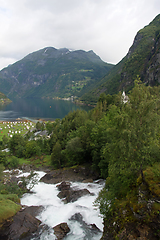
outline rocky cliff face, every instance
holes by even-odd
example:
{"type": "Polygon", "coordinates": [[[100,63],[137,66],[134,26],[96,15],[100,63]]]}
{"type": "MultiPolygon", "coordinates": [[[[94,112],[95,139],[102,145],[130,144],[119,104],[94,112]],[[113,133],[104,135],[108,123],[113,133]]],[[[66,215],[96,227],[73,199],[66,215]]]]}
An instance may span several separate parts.
{"type": "MultiPolygon", "coordinates": [[[[97,88],[92,90],[89,94],[92,96],[93,92],[98,98],[101,93],[112,94],[118,93],[118,92],[123,90],[127,91],[131,90],[134,85],[134,81],[137,77],[137,75],[140,77],[141,81],[148,85],[154,86],[160,84],[160,15],[158,15],[150,24],[139,31],[135,37],[133,44],[130,48],[127,54],[117,65],[113,67],[110,71],[100,82],[97,88]]],[[[82,100],[86,100],[86,96],[81,96],[82,100]]]]}
{"type": "Polygon", "coordinates": [[[149,60],[149,64],[147,65],[145,70],[143,74],[144,78],[144,82],[145,82],[152,86],[159,84],[160,84],[160,37],[159,35],[155,41],[154,39],[154,46],[152,48],[151,55],[149,60]]]}
{"type": "Polygon", "coordinates": [[[123,66],[120,72],[120,76],[118,90],[127,89],[125,90],[130,89],[133,85],[137,75],[139,75],[141,79],[145,84],[153,86],[156,85],[160,84],[160,15],[158,15],[150,24],[139,31],[136,36],[133,43],[126,56],[124,61],[123,66]]]}
{"type": "MultiPolygon", "coordinates": [[[[134,78],[136,77],[135,74],[139,75],[142,81],[146,84],[152,86],[160,84],[160,31],[158,30],[154,32],[154,34],[147,36],[145,34],[146,29],[142,29],[144,30],[139,31],[136,36],[133,44],[129,50],[129,51],[126,57],[126,62],[123,69],[121,74],[121,78],[120,82],[124,83],[120,85],[119,89],[125,89],[128,85],[133,84],[134,78]],[[135,67],[132,67],[132,64],[135,65],[135,67]],[[132,78],[132,74],[133,72],[133,76],[132,78]]],[[[159,30],[160,28],[160,23],[159,25],[159,30]]]]}

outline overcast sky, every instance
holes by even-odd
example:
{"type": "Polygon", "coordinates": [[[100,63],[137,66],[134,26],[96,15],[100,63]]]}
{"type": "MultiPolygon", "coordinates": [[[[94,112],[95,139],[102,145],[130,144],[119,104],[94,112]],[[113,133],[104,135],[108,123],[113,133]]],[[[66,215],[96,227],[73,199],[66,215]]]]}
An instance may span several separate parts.
{"type": "Polygon", "coordinates": [[[64,47],[76,50],[80,49],[88,51],[93,50],[96,54],[100,56],[103,61],[116,64],[126,55],[131,45],[138,30],[149,24],[160,12],[160,0],[76,0],[0,0],[0,69],[21,59],[28,54],[45,47],[51,46],[57,48],[64,48],[64,47]]]}

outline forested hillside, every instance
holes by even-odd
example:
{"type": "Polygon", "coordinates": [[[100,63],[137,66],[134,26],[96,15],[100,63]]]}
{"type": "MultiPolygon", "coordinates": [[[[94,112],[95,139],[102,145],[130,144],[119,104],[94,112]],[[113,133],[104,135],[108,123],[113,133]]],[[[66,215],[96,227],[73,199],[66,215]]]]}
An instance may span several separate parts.
{"type": "Polygon", "coordinates": [[[102,92],[109,94],[114,94],[121,90],[125,90],[127,92],[132,89],[134,85],[134,81],[138,74],[140,77],[142,82],[143,82],[147,85],[154,86],[160,84],[160,24],[160,15],[158,15],[150,24],[139,31],[135,37],[133,44],[129,50],[127,55],[115,66],[111,70],[99,83],[93,90],[86,94],[81,97],[81,100],[85,102],[96,102],[102,92]]]}
{"type": "Polygon", "coordinates": [[[0,92],[0,104],[9,103],[12,101],[8,98],[7,97],[4,93],[0,92]]]}
{"type": "Polygon", "coordinates": [[[71,51],[65,48],[63,49],[56,49],[52,47],[48,47],[32,53],[28,55],[21,60],[12,65],[9,66],[1,71],[0,72],[0,85],[1,91],[5,93],[9,98],[19,97],[24,98],[28,97],[37,98],[61,98],[78,97],[85,93],[94,87],[97,82],[112,68],[113,64],[108,64],[104,62],[92,51],[85,52],[84,50],[71,51]]]}

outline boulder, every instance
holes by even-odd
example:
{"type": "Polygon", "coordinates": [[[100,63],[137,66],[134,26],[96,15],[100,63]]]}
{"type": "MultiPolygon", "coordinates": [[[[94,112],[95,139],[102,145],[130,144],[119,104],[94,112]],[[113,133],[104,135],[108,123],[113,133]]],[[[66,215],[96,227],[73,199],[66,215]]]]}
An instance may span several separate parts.
{"type": "Polygon", "coordinates": [[[28,240],[26,239],[31,239],[32,234],[36,232],[41,222],[40,220],[36,219],[34,215],[38,215],[36,214],[40,211],[41,207],[26,207],[26,208],[19,211],[12,219],[8,219],[3,225],[0,230],[0,239],[7,239],[12,240],[23,239],[28,240]]]}
{"type": "Polygon", "coordinates": [[[71,189],[70,186],[71,185],[70,182],[67,182],[63,181],[63,182],[57,185],[56,187],[57,187],[59,191],[70,190],[71,189]]]}
{"type": "Polygon", "coordinates": [[[30,172],[32,168],[32,166],[27,164],[23,164],[21,167],[21,170],[23,170],[23,172],[30,172]]]}
{"type": "Polygon", "coordinates": [[[61,223],[57,225],[58,226],[53,227],[54,231],[55,236],[56,234],[57,240],[59,240],[63,239],[70,230],[67,224],[68,223],[61,223]]]}
{"type": "Polygon", "coordinates": [[[74,168],[60,169],[51,171],[46,173],[46,175],[42,177],[40,181],[46,183],[51,184],[55,184],[64,181],[71,181],[75,182],[76,181],[81,182],[85,180],[92,182],[97,179],[98,179],[99,175],[98,173],[92,171],[90,167],[91,166],[81,167],[83,166],[78,166],[74,168]]]}
{"type": "Polygon", "coordinates": [[[80,223],[80,224],[83,228],[84,234],[85,232],[85,238],[83,239],[91,239],[96,235],[102,234],[102,231],[95,225],[97,224],[88,224],[83,220],[83,216],[79,213],[75,213],[69,220],[72,221],[76,221],[80,223]]]}
{"type": "Polygon", "coordinates": [[[64,181],[64,182],[60,183],[62,184],[57,185],[57,186],[60,191],[58,195],[57,195],[61,200],[62,198],[65,203],[74,202],[78,200],[78,198],[80,198],[81,197],[89,194],[90,195],[94,195],[94,194],[89,192],[89,190],[85,189],[81,189],[77,190],[76,188],[76,190],[70,187],[70,183],[64,181]]]}
{"type": "Polygon", "coordinates": [[[11,176],[10,181],[10,183],[15,184],[13,183],[17,184],[19,180],[18,179],[17,177],[13,176],[11,176]]]}

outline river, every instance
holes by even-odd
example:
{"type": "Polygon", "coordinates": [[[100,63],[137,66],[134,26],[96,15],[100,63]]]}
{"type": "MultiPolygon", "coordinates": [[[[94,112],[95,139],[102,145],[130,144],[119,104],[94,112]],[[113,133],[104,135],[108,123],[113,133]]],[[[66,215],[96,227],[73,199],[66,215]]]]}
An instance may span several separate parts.
{"type": "MultiPolygon", "coordinates": [[[[64,204],[62,200],[57,197],[58,191],[56,184],[48,184],[41,182],[37,182],[39,183],[32,188],[33,193],[27,193],[22,197],[21,202],[22,205],[33,206],[43,206],[44,210],[36,217],[43,222],[42,223],[49,226],[49,230],[43,232],[38,239],[43,240],[52,240],[56,239],[52,228],[57,225],[64,222],[68,224],[70,231],[64,239],[67,240],[98,240],[102,237],[102,232],[95,234],[90,231],[84,229],[83,223],[78,223],[80,222],[70,219],[75,213],[79,213],[83,216],[83,221],[88,224],[95,224],[103,232],[103,228],[102,219],[99,214],[99,210],[95,209],[94,202],[98,195],[99,191],[103,188],[104,184],[95,182],[91,183],[87,183],[73,182],[71,184],[72,188],[81,189],[87,188],[90,192],[95,194],[93,196],[87,195],[80,198],[76,201],[71,203],[64,204]]],[[[46,173],[42,172],[37,172],[40,180],[40,178],[46,173]]],[[[38,238],[32,238],[35,240],[38,238]]]]}
{"type": "Polygon", "coordinates": [[[88,111],[93,108],[87,106],[83,106],[77,105],[70,101],[59,100],[49,99],[40,99],[34,98],[36,99],[13,99],[11,103],[6,105],[0,105],[0,121],[9,121],[9,120],[13,121],[17,119],[18,118],[27,118],[32,120],[36,119],[40,119],[53,120],[57,118],[61,119],[71,111],[73,111],[77,109],[88,111]]]}

